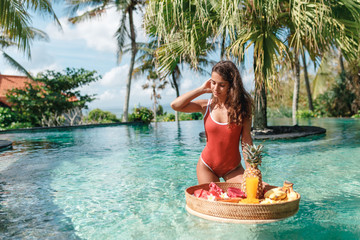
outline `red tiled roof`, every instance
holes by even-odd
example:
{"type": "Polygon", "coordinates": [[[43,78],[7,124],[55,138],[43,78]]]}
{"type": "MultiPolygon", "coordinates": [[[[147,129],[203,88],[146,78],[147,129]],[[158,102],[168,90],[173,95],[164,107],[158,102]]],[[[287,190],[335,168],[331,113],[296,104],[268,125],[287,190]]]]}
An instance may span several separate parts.
{"type": "Polygon", "coordinates": [[[26,83],[33,83],[33,81],[27,77],[23,76],[2,75],[1,75],[0,76],[0,102],[8,106],[10,106],[10,103],[7,101],[6,97],[7,91],[15,88],[24,88],[26,87],[26,83]]]}
{"type": "MultiPolygon", "coordinates": [[[[2,75],[1,75],[0,73],[0,103],[2,103],[8,106],[12,105],[7,101],[6,97],[7,91],[16,88],[21,89],[26,87],[26,83],[37,84],[32,80],[25,76],[2,75]]],[[[76,101],[79,100],[75,97],[71,97],[70,96],[69,101],[76,101]]]]}

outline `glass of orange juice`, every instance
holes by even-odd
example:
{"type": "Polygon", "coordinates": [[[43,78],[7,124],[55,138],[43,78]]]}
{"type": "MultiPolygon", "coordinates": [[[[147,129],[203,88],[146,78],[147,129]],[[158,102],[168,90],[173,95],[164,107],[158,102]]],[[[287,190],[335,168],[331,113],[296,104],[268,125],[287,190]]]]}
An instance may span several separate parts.
{"type": "Polygon", "coordinates": [[[259,178],[257,177],[247,177],[246,180],[246,190],[247,198],[250,199],[256,199],[256,195],[259,181],[259,178]]]}

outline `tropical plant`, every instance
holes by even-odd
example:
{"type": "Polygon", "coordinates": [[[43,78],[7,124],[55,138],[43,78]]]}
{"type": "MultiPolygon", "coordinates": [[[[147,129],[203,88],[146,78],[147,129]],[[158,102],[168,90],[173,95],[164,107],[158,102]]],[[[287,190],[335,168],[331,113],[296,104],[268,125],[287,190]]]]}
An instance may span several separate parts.
{"type": "Polygon", "coordinates": [[[98,76],[95,71],[89,71],[82,69],[66,68],[63,72],[47,71],[41,74],[32,82],[26,83],[26,87],[22,89],[13,89],[8,92],[6,96],[11,105],[12,110],[23,117],[22,122],[31,122],[33,126],[47,125],[45,126],[62,124],[62,114],[73,108],[87,108],[87,103],[88,103],[95,99],[93,95],[83,95],[77,89],[82,86],[87,85],[92,82],[96,81],[102,76],[98,76]]]}
{"type": "Polygon", "coordinates": [[[244,60],[245,53],[252,45],[253,49],[253,65],[255,76],[255,94],[254,129],[264,129],[267,125],[266,109],[267,103],[267,90],[275,86],[278,67],[281,62],[292,62],[299,57],[299,52],[304,46],[313,57],[336,44],[350,58],[352,49],[357,49],[358,20],[351,23],[337,15],[339,9],[346,10],[347,14],[351,14],[354,19],[359,16],[359,2],[347,0],[337,1],[313,1],[309,0],[299,1],[280,1],[276,0],[268,1],[261,0],[225,1],[174,1],[164,0],[162,1],[149,1],[149,6],[145,20],[145,25],[150,22],[153,27],[152,32],[156,32],[159,39],[164,40],[167,55],[158,56],[160,62],[164,62],[164,66],[170,68],[171,60],[177,56],[185,56],[195,67],[198,63],[196,56],[205,55],[214,49],[214,44],[220,35],[224,39],[228,39],[227,56],[234,56],[240,61],[244,60]]]}
{"type": "MultiPolygon", "coordinates": [[[[215,45],[207,40],[213,32],[210,26],[209,22],[200,23],[199,16],[195,14],[196,6],[201,2],[195,1],[172,1],[166,0],[164,1],[149,1],[144,19],[145,27],[146,31],[152,39],[156,39],[158,47],[155,53],[159,72],[162,78],[169,78],[169,82],[176,92],[176,97],[179,97],[180,93],[179,88],[181,75],[180,66],[186,63],[194,70],[200,72],[201,74],[208,73],[205,69],[206,66],[213,62],[207,58],[207,53],[213,51],[215,45]]],[[[175,118],[177,122],[179,118],[178,112],[175,112],[175,118]]]]}
{"type": "Polygon", "coordinates": [[[302,119],[312,118],[316,116],[315,115],[313,111],[307,110],[298,110],[296,113],[296,117],[302,119]]]}
{"type": "Polygon", "coordinates": [[[29,122],[15,122],[11,123],[7,128],[6,126],[7,131],[9,129],[23,129],[35,127],[29,122]]]}
{"type": "Polygon", "coordinates": [[[342,80],[339,76],[336,80],[336,82],[331,89],[320,95],[315,99],[314,104],[314,111],[316,115],[326,117],[349,117],[354,114],[351,110],[351,104],[355,98],[355,95],[351,91],[351,90],[346,87],[346,82],[342,81],[342,80]]]}
{"type": "Polygon", "coordinates": [[[157,111],[158,99],[161,99],[161,95],[157,92],[160,90],[163,90],[166,86],[168,82],[163,78],[162,79],[157,69],[155,59],[155,43],[154,41],[147,44],[142,44],[139,48],[140,55],[137,61],[141,64],[136,68],[134,70],[134,76],[137,77],[146,74],[148,75],[146,77],[148,82],[142,85],[143,89],[151,88],[151,93],[150,97],[153,101],[153,106],[154,118],[157,122],[157,111]]]}
{"type": "Polygon", "coordinates": [[[164,112],[163,106],[159,104],[157,108],[156,112],[158,116],[165,115],[168,113],[164,112]]]}
{"type": "Polygon", "coordinates": [[[2,128],[2,129],[7,127],[12,124],[11,123],[16,121],[17,119],[17,117],[15,113],[10,110],[12,109],[5,107],[0,107],[0,128],[2,128]]]}
{"type": "Polygon", "coordinates": [[[348,72],[349,77],[348,77],[350,85],[348,88],[351,89],[352,93],[355,95],[355,99],[354,100],[351,104],[352,111],[355,113],[359,111],[360,109],[360,59],[359,61],[360,58],[355,59],[357,60],[349,61],[347,67],[349,69],[348,72]]]}
{"type": "Polygon", "coordinates": [[[104,111],[98,108],[97,108],[90,111],[87,117],[85,117],[85,122],[96,123],[113,123],[120,122],[120,120],[116,117],[117,116],[109,111],[104,111]]]}
{"type": "Polygon", "coordinates": [[[129,121],[137,122],[141,122],[146,124],[150,124],[150,123],[154,118],[154,116],[153,111],[145,107],[137,107],[139,108],[134,108],[133,112],[129,115],[129,121]]]}
{"type": "Polygon", "coordinates": [[[197,112],[193,113],[181,113],[180,116],[180,120],[182,121],[195,120],[199,120],[203,119],[203,115],[201,113],[197,112]]]}
{"type": "Polygon", "coordinates": [[[50,1],[46,0],[1,0],[0,9],[0,51],[2,54],[3,58],[18,70],[24,73],[31,78],[33,77],[13,58],[5,52],[5,49],[11,47],[16,47],[21,51],[29,58],[31,57],[31,49],[30,51],[31,42],[36,38],[47,39],[47,35],[42,31],[31,26],[32,21],[31,14],[50,15],[60,27],[60,24],[54,12],[50,1]]]}
{"type": "Polygon", "coordinates": [[[359,109],[358,113],[353,115],[352,118],[360,118],[360,111],[359,109]]]}
{"type": "Polygon", "coordinates": [[[118,52],[117,50],[118,60],[118,64],[121,60],[126,40],[130,40],[131,48],[131,57],[128,75],[126,85],[126,91],[123,112],[123,121],[128,121],[128,114],[130,94],[132,76],[135,62],[135,58],[138,50],[136,40],[136,34],[134,22],[134,13],[144,5],[146,1],[144,0],[81,0],[83,1],[75,0],[66,0],[70,5],[70,14],[73,16],[68,20],[74,24],[89,19],[98,17],[105,13],[109,8],[115,8],[121,15],[119,27],[114,35],[117,40],[118,52]],[[78,16],[76,16],[78,9],[85,9],[86,12],[78,16]],[[127,19],[129,23],[129,27],[126,23],[127,19]],[[88,8],[92,8],[89,11],[88,8]]]}
{"type": "Polygon", "coordinates": [[[166,113],[168,114],[160,115],[158,117],[158,121],[162,121],[167,122],[175,121],[175,115],[172,113],[166,113]]]}

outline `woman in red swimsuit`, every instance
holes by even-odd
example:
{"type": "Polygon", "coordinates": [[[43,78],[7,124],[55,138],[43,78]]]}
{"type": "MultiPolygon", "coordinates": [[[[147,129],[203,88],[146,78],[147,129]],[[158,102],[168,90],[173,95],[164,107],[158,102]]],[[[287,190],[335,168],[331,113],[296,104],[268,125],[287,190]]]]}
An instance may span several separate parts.
{"type": "MultiPolygon", "coordinates": [[[[197,166],[197,175],[199,184],[214,182],[219,182],[221,177],[228,182],[242,182],[242,176],[244,172],[244,168],[241,164],[241,157],[239,149],[240,140],[243,147],[246,144],[252,144],[251,132],[252,100],[251,96],[244,88],[240,74],[235,64],[230,61],[221,61],[212,68],[211,78],[201,86],[176,98],[170,105],[174,110],[182,112],[202,112],[204,116],[204,124],[207,141],[206,145],[199,159],[197,166]],[[212,93],[211,99],[193,100],[204,93],[212,93]]],[[[249,164],[245,161],[246,168],[249,164]]]]}

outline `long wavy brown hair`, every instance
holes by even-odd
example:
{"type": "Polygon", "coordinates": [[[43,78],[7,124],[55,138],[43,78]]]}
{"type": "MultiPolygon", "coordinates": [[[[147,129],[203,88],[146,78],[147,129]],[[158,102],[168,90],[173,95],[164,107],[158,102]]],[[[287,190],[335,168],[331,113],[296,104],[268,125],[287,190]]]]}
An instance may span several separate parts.
{"type": "MultiPolygon", "coordinates": [[[[229,82],[229,87],[227,97],[225,104],[228,109],[228,113],[229,125],[232,125],[232,123],[239,125],[245,120],[251,118],[252,114],[252,110],[253,102],[251,95],[246,91],[243,85],[242,79],[238,69],[235,64],[231,61],[221,61],[212,67],[212,72],[218,73],[225,81],[229,82]]],[[[218,100],[216,97],[213,97],[213,103],[217,104],[218,100]]]]}

